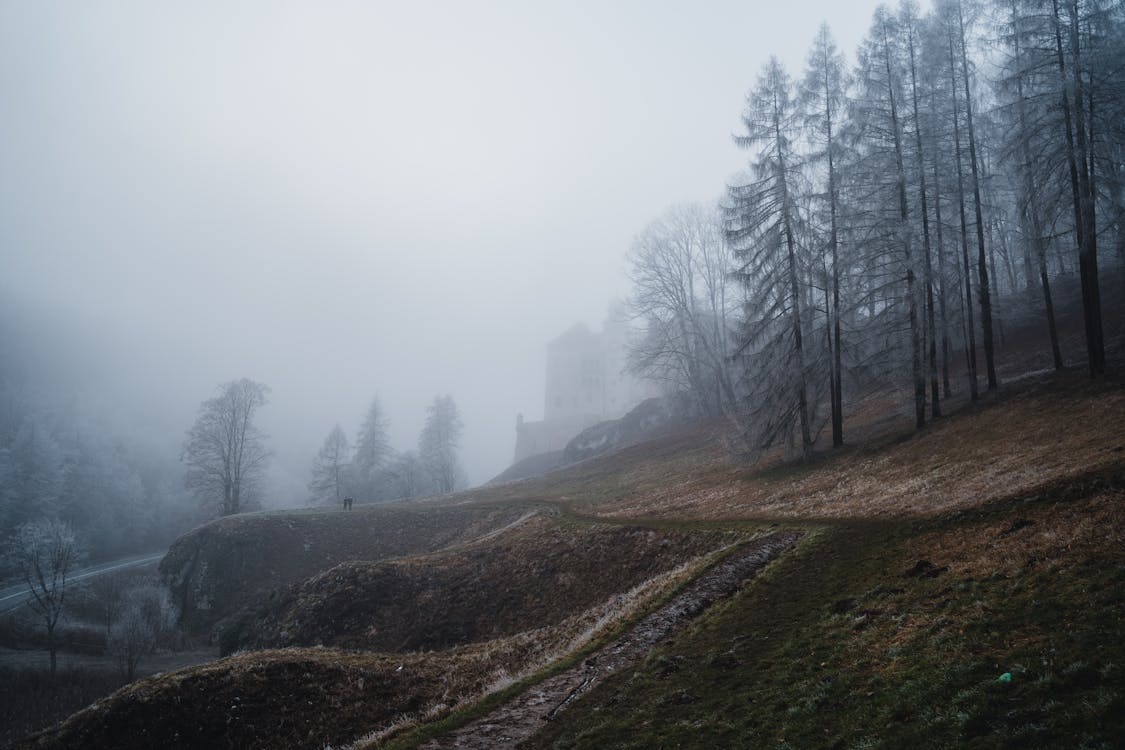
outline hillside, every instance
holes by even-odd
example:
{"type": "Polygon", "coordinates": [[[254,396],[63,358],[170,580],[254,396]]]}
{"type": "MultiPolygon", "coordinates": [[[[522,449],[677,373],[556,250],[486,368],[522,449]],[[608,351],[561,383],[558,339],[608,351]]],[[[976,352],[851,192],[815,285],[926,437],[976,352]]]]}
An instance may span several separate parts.
{"type": "Polygon", "coordinates": [[[307,578],[350,559],[379,560],[407,554],[432,551],[485,535],[519,519],[525,511],[515,507],[430,507],[422,505],[397,504],[380,506],[361,506],[348,513],[323,508],[300,511],[259,513],[219,519],[187,533],[174,543],[160,565],[161,574],[169,584],[181,609],[183,625],[191,632],[204,633],[258,595],[307,578]]]}
{"type": "MultiPolygon", "coordinates": [[[[136,682],[25,746],[212,747],[447,746],[451,730],[471,746],[492,746],[472,726],[493,725],[519,700],[552,701],[548,680],[577,666],[591,673],[534,725],[528,747],[949,747],[1118,747],[1125,744],[1125,395],[1120,379],[1093,382],[1073,374],[1012,381],[1000,395],[913,433],[895,415],[855,423],[850,446],[805,465],[773,458],[751,469],[727,462],[719,425],[699,425],[540,477],[499,485],[388,513],[414,513],[425,533],[397,533],[348,546],[352,557],[273,577],[227,624],[231,647],[263,647],[210,664],[136,682]],[[801,538],[754,577],[684,608],[674,597],[722,561],[781,530],[801,538]],[[627,669],[610,669],[617,644],[650,616],[672,617],[679,610],[679,625],[648,644],[627,669]]],[[[291,542],[382,517],[334,512],[229,518],[215,538],[247,538],[238,555],[199,556],[216,578],[231,570],[274,570],[291,542]]]]}

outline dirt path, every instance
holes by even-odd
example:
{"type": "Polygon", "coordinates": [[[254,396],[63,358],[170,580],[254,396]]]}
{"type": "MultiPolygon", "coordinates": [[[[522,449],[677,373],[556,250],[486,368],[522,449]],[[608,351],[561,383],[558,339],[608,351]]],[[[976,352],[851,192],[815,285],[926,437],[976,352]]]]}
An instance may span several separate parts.
{"type": "Polygon", "coordinates": [[[497,710],[443,737],[431,741],[421,746],[425,750],[448,748],[491,750],[498,748],[513,748],[533,735],[547,721],[566,709],[573,701],[612,674],[640,662],[653,646],[688,623],[717,600],[735,593],[743,584],[798,540],[800,532],[781,532],[748,543],[699,577],[661,609],[645,618],[627,633],[575,667],[541,682],[497,710]]]}

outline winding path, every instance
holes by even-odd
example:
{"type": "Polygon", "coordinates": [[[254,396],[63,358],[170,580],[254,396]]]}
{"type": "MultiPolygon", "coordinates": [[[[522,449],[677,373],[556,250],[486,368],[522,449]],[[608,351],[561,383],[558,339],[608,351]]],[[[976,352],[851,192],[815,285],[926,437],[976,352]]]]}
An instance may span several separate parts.
{"type": "Polygon", "coordinates": [[[564,672],[544,680],[486,716],[421,746],[425,750],[452,748],[475,750],[494,750],[500,748],[513,748],[533,735],[542,725],[566,709],[576,699],[612,674],[637,664],[662,640],[682,628],[716,601],[732,594],[800,538],[800,532],[784,531],[749,542],[697,578],[662,608],[642,620],[628,632],[581,663],[564,672]]]}

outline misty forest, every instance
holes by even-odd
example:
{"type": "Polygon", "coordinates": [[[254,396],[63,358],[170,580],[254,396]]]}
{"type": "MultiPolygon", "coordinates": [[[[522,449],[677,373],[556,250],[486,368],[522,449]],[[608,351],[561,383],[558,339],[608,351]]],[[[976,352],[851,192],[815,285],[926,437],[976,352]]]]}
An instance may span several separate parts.
{"type": "MultiPolygon", "coordinates": [[[[0,258],[0,745],[16,747],[551,747],[1123,747],[1125,739],[1125,4],[1116,0],[905,0],[840,10],[858,25],[842,34],[809,14],[759,17],[753,44],[724,72],[741,88],[725,110],[705,111],[685,93],[711,85],[654,70],[656,96],[688,120],[717,120],[712,140],[638,112],[640,159],[625,167],[605,155],[628,147],[609,121],[645,98],[623,87],[581,119],[538,98],[574,96],[556,68],[493,74],[545,76],[524,103],[563,123],[514,156],[482,156],[478,186],[452,161],[444,178],[466,196],[448,209],[437,186],[392,257],[294,222],[292,206],[314,202],[329,226],[353,203],[379,218],[405,210],[390,195],[431,177],[375,155],[390,193],[366,196],[341,174],[380,145],[322,166],[348,197],[295,195],[289,209],[217,207],[227,225],[176,239],[241,188],[224,166],[197,158],[187,190],[228,196],[157,209],[163,176],[107,212],[93,196],[143,172],[79,164],[65,134],[33,136],[80,86],[33,94],[22,43],[0,63],[0,91],[17,124],[1,128],[0,258]],[[674,172],[662,183],[636,165],[701,161],[715,147],[717,173],[674,172]],[[191,245],[223,231],[229,244],[264,242],[245,262],[191,245]],[[488,197],[522,161],[534,178],[509,201],[488,197]],[[589,164],[573,156],[587,137],[609,143],[589,164]],[[587,169],[568,203],[550,185],[587,169]],[[109,266],[133,231],[142,254],[109,266]],[[592,248],[554,261],[555,241],[592,248]],[[65,185],[90,180],[88,198],[69,200],[65,185]],[[520,237],[510,257],[483,250],[520,237]]],[[[60,6],[44,17],[11,8],[4,33],[73,39],[82,21],[60,6]]],[[[701,35],[667,64],[706,59],[729,38],[708,17],[659,34],[701,35]]],[[[495,102],[486,76],[476,105],[455,93],[436,119],[473,137],[471,107],[495,102]]],[[[282,72],[329,101],[341,87],[321,79],[302,49],[282,72]]],[[[538,11],[481,9],[489,33],[514,35],[538,11]]],[[[334,15],[284,33],[348,34],[334,15]]],[[[299,116],[302,138],[329,126],[313,102],[299,116]]],[[[245,164],[289,148],[263,133],[245,164]]],[[[278,114],[267,84],[245,111],[278,114]]],[[[607,12],[605,29],[657,28],[607,12]]],[[[145,61],[123,51],[119,62],[142,79],[145,61]]],[[[180,93],[210,85],[188,69],[180,93]]],[[[287,183],[281,166],[265,182],[287,183]]]]}

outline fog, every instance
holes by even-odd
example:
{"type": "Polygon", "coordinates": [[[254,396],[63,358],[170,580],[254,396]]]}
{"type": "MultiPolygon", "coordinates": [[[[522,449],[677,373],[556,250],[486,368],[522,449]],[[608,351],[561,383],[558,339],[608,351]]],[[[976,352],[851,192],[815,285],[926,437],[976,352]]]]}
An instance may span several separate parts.
{"type": "Polygon", "coordinates": [[[122,429],[176,451],[200,404],[222,382],[248,376],[272,388],[260,421],[275,451],[273,504],[301,504],[312,456],[336,422],[353,438],[372,396],[381,398],[395,449],[412,448],[434,395],[452,394],[466,425],[460,453],[471,483],[487,481],[513,458],[515,416],[542,417],[545,343],[579,320],[598,329],[612,300],[628,294],[623,258],[633,236],[670,203],[715,200],[746,159],[732,143],[747,92],[771,52],[798,74],[819,20],[827,20],[842,50],[854,50],[877,3],[808,2],[682,2],[142,3],[4,3],[0,9],[0,289],[6,369],[41,383],[53,383],[122,429]]]}

